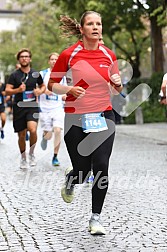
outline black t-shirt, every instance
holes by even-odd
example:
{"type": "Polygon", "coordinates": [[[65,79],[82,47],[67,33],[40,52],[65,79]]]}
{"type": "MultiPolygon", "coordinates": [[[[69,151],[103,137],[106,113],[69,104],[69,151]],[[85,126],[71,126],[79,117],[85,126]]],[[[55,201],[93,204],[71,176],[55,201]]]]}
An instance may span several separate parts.
{"type": "Polygon", "coordinates": [[[40,85],[44,83],[43,82],[42,75],[41,77],[40,73],[31,68],[29,73],[27,74],[21,71],[21,69],[15,70],[10,76],[8,80],[8,84],[10,84],[14,86],[14,88],[18,88],[21,84],[23,81],[26,85],[26,91],[22,93],[19,93],[15,94],[14,99],[14,103],[16,103],[20,101],[24,101],[24,99],[28,101],[35,101],[35,96],[33,99],[33,91],[37,86],[38,84],[40,88],[40,85]]]}

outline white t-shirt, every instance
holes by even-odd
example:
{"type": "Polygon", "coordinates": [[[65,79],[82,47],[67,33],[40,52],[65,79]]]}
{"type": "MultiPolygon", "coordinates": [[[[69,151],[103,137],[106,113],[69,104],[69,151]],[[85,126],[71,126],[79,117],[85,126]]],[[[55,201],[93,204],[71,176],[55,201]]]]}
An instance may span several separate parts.
{"type": "MultiPolygon", "coordinates": [[[[163,81],[167,81],[167,72],[166,74],[164,74],[162,82],[163,81]]],[[[162,89],[161,89],[159,94],[162,98],[164,96],[163,93],[162,89]]],[[[166,95],[167,93],[167,84],[166,86],[166,95]]]]}
{"type": "MultiPolygon", "coordinates": [[[[52,94],[51,95],[47,95],[44,93],[40,95],[40,99],[39,100],[40,104],[40,108],[42,112],[48,112],[55,109],[63,109],[64,105],[64,102],[62,100],[62,95],[58,95],[52,92],[52,94]]],[[[46,85],[46,89],[48,87],[48,83],[50,76],[50,72],[51,74],[50,68],[42,70],[41,69],[40,73],[43,79],[44,83],[46,85]]],[[[67,85],[65,76],[63,77],[60,83],[63,85],[67,85]]]]}
{"type": "Polygon", "coordinates": [[[163,79],[164,80],[162,81],[167,80],[167,72],[166,74],[164,74],[163,79]]]}

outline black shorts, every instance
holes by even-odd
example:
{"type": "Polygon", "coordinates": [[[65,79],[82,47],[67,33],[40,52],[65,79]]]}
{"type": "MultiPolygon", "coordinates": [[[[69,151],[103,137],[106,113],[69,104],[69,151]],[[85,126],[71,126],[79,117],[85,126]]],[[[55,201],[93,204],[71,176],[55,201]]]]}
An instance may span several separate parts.
{"type": "Polygon", "coordinates": [[[6,112],[5,111],[5,106],[2,106],[1,104],[0,109],[0,113],[6,112]]]}
{"type": "Polygon", "coordinates": [[[39,108],[37,107],[31,107],[21,108],[16,105],[14,105],[13,108],[13,124],[14,130],[15,132],[19,132],[27,128],[27,122],[29,121],[33,121],[38,122],[39,114],[39,108]]]}

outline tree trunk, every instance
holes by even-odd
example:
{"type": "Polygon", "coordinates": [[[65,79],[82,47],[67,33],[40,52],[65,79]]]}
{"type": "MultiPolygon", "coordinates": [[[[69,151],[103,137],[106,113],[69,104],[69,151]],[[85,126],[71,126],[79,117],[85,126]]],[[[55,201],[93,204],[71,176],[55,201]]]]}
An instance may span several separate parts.
{"type": "Polygon", "coordinates": [[[151,28],[151,34],[152,52],[152,56],[151,54],[152,60],[152,72],[163,72],[163,63],[164,59],[163,50],[163,45],[162,32],[161,27],[157,25],[157,18],[156,16],[152,16],[151,18],[150,16],[151,28]]]}
{"type": "Polygon", "coordinates": [[[144,122],[143,117],[142,108],[140,105],[135,111],[135,120],[136,124],[143,124],[144,122]]]}
{"type": "Polygon", "coordinates": [[[133,77],[131,78],[140,78],[141,74],[140,69],[140,52],[136,51],[135,52],[135,56],[136,56],[134,60],[132,61],[130,58],[130,62],[132,66],[133,70],[133,77]]]}

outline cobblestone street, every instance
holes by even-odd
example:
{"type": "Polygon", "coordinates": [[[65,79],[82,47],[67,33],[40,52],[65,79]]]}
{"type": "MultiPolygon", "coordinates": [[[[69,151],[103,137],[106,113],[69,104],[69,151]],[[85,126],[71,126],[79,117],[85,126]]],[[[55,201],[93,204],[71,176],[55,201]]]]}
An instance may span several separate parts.
{"type": "Polygon", "coordinates": [[[0,142],[0,251],[16,252],[20,252],[24,251],[29,252],[100,252],[167,252],[167,123],[158,124],[130,125],[118,125],[113,152],[110,161],[110,182],[108,191],[101,216],[104,225],[108,235],[102,236],[91,236],[88,230],[88,224],[91,214],[91,184],[84,184],[76,186],[74,201],[70,204],[66,204],[62,199],[60,193],[61,186],[64,181],[64,171],[71,164],[63,141],[60,149],[59,158],[61,165],[58,167],[52,167],[51,163],[53,151],[53,144],[50,142],[46,151],[41,150],[40,143],[42,133],[39,124],[38,135],[38,142],[35,152],[38,163],[36,167],[30,170],[23,171],[19,169],[20,158],[17,142],[17,135],[13,133],[12,122],[8,120],[5,129],[5,139],[0,142]]]}

